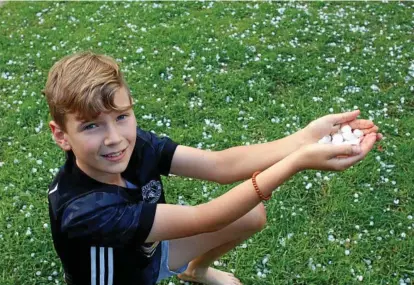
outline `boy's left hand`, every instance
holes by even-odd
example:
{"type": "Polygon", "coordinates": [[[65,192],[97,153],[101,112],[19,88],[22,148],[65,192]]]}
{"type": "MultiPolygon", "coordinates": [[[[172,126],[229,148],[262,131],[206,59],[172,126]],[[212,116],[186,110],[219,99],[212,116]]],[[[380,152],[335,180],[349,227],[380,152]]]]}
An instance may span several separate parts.
{"type": "Polygon", "coordinates": [[[350,125],[352,129],[360,129],[366,135],[372,133],[376,133],[377,135],[377,141],[379,141],[383,138],[382,134],[378,133],[379,128],[372,121],[363,119],[356,119],[360,113],[359,109],[355,111],[328,115],[327,115],[317,119],[308,124],[305,128],[301,130],[304,141],[305,144],[318,142],[321,138],[327,135],[334,134],[344,125],[350,125]]]}

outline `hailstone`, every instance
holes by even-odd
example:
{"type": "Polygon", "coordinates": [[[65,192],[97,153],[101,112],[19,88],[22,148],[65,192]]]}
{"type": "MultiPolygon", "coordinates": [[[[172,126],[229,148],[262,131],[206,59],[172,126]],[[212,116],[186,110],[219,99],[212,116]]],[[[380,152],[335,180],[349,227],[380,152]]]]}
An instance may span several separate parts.
{"type": "Polygon", "coordinates": [[[326,135],[328,136],[325,136],[317,142],[320,142],[318,143],[326,144],[330,144],[332,140],[331,136],[330,135],[326,135]]]}
{"type": "Polygon", "coordinates": [[[346,133],[342,133],[342,135],[344,139],[344,140],[348,141],[352,141],[356,139],[358,139],[358,137],[357,137],[351,132],[344,132],[346,133]]]}
{"type": "Polygon", "coordinates": [[[352,129],[349,125],[345,125],[341,127],[340,131],[343,133],[352,133],[352,129]]]}
{"type": "Polygon", "coordinates": [[[363,131],[362,131],[358,129],[352,130],[352,129],[349,125],[345,125],[341,127],[341,128],[336,134],[330,135],[325,136],[318,141],[318,143],[323,144],[329,144],[340,145],[344,144],[359,145],[362,137],[364,136],[363,131]]]}
{"type": "Polygon", "coordinates": [[[344,140],[342,135],[340,134],[334,134],[332,137],[332,144],[342,144],[342,143],[344,140]]]}
{"type": "Polygon", "coordinates": [[[356,128],[353,132],[354,135],[358,138],[359,138],[363,136],[363,132],[361,130],[357,129],[356,128]]]}

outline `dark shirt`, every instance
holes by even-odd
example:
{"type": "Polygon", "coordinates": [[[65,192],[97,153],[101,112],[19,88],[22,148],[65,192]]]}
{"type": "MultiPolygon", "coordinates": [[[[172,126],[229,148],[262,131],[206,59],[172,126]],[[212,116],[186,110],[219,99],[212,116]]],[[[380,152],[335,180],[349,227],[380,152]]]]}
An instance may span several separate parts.
{"type": "Polygon", "coordinates": [[[137,186],[137,189],[129,189],[114,185],[105,184],[94,180],[77,167],[74,155],[71,151],[67,152],[67,160],[54,179],[49,188],[49,212],[54,246],[64,268],[66,282],[70,285],[145,285],[155,284],[159,273],[161,250],[160,243],[144,244],[152,227],[156,209],[158,203],[165,203],[162,181],[160,175],[168,175],[173,157],[177,144],[168,138],[159,138],[153,133],[144,131],[138,128],[135,147],[126,170],[121,174],[124,179],[137,186]]]}

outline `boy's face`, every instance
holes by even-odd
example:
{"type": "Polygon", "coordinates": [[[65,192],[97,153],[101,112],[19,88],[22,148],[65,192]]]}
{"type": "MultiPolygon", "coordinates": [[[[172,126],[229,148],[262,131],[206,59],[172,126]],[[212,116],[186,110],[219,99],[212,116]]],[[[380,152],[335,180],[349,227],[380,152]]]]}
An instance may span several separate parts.
{"type": "MultiPolygon", "coordinates": [[[[72,150],[76,157],[76,162],[79,168],[91,177],[99,181],[110,184],[120,184],[120,174],[126,169],[135,145],[136,137],[136,119],[132,109],[130,108],[124,112],[112,111],[106,113],[102,113],[94,120],[86,122],[79,120],[75,114],[66,114],[66,132],[64,132],[52,121],[50,124],[55,140],[65,151],[72,150]]],[[[126,90],[122,88],[115,94],[114,103],[119,108],[130,106],[130,101],[126,90]]]]}

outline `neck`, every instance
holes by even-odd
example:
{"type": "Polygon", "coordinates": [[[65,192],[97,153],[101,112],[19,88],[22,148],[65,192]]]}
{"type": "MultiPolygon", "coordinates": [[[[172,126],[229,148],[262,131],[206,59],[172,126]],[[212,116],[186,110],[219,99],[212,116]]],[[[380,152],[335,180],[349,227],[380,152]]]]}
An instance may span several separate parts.
{"type": "Polygon", "coordinates": [[[112,174],[108,174],[102,175],[104,174],[98,174],[93,172],[88,169],[83,168],[81,164],[80,166],[77,160],[76,163],[79,169],[80,169],[86,174],[93,179],[99,182],[106,184],[115,185],[123,187],[126,187],[126,183],[124,179],[122,177],[120,173],[112,174]]]}

